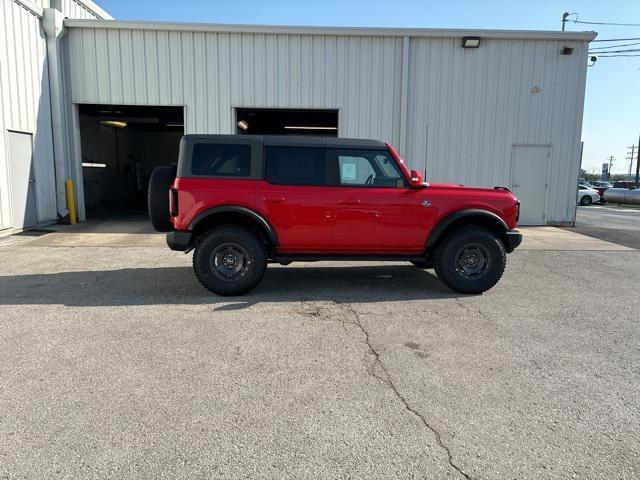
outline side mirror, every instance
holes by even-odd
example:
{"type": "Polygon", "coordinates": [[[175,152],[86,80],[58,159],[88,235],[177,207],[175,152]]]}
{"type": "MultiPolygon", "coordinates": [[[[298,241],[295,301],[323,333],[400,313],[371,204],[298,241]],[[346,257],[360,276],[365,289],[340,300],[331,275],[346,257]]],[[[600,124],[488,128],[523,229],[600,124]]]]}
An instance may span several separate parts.
{"type": "Polygon", "coordinates": [[[422,188],[424,185],[424,180],[422,175],[421,172],[415,170],[411,170],[410,175],[410,186],[413,188],[422,188]]]}

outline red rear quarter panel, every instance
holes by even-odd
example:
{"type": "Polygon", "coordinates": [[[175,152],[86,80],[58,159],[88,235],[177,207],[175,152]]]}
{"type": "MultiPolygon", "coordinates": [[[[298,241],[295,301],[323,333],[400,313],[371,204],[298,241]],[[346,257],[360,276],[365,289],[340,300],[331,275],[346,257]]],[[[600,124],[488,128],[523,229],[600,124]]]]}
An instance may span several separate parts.
{"type": "Polygon", "coordinates": [[[256,211],[257,187],[260,180],[234,180],[206,178],[176,178],[173,187],[178,189],[178,201],[179,211],[178,215],[172,219],[175,230],[188,230],[191,223],[199,214],[212,207],[227,205],[242,206],[256,211]]]}

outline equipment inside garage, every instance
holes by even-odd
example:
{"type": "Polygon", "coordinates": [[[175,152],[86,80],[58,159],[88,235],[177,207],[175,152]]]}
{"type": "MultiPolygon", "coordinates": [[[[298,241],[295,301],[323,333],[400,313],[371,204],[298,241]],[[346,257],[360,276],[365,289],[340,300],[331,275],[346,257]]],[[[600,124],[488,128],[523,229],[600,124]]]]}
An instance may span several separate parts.
{"type": "Polygon", "coordinates": [[[79,105],[80,123],[80,132],[86,214],[88,218],[105,217],[115,217],[146,212],[148,180],[155,167],[178,162],[179,142],[184,130],[183,107],[128,106],[114,105],[79,105]]]}
{"type": "Polygon", "coordinates": [[[338,110],[314,109],[262,109],[236,108],[237,134],[274,135],[306,135],[331,136],[336,137],[338,133],[338,110]]]}

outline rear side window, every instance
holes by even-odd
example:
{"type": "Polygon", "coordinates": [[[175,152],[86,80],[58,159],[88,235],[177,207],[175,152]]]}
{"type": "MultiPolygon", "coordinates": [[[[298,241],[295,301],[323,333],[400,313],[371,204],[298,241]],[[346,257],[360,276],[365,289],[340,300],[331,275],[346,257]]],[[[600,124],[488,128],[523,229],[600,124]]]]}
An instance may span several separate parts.
{"type": "Polygon", "coordinates": [[[287,185],[302,185],[306,186],[321,185],[326,185],[327,173],[326,151],[324,148],[302,147],[274,147],[266,147],[266,178],[269,183],[287,185]]]}
{"type": "Polygon", "coordinates": [[[251,173],[251,145],[222,144],[203,143],[194,145],[191,162],[191,175],[231,177],[248,177],[251,173]]]}

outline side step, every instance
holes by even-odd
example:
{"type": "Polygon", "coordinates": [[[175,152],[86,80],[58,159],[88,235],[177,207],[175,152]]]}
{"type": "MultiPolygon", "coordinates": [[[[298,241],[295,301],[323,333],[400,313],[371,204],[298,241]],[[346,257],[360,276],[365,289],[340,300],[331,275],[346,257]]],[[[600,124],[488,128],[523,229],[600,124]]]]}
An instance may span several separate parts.
{"type": "Polygon", "coordinates": [[[417,261],[415,262],[424,261],[426,257],[419,255],[387,255],[383,254],[379,255],[351,255],[329,254],[306,254],[302,255],[285,255],[273,257],[270,261],[273,263],[279,263],[283,265],[287,265],[293,262],[305,262],[328,261],[406,261],[408,262],[417,261]]]}

